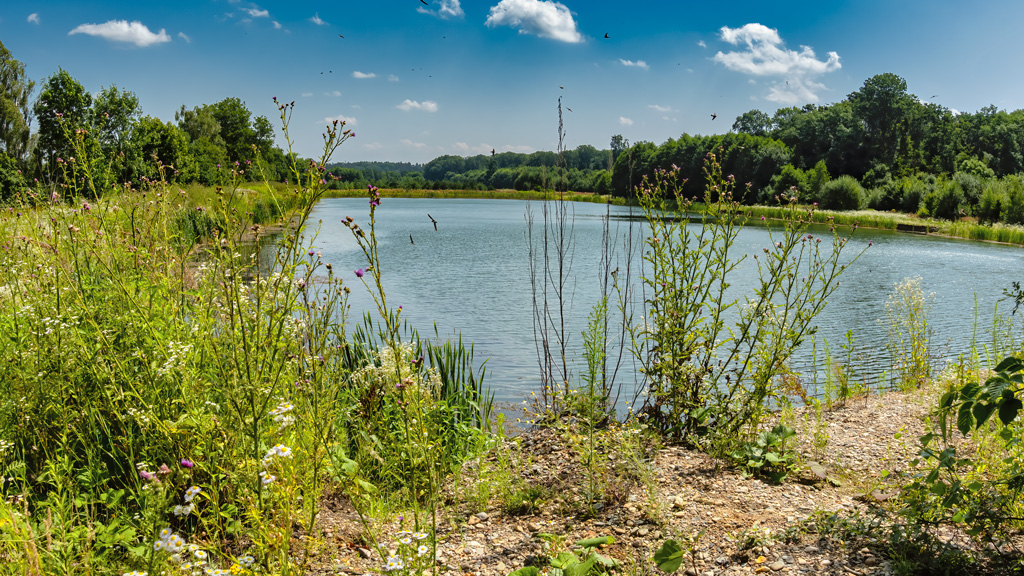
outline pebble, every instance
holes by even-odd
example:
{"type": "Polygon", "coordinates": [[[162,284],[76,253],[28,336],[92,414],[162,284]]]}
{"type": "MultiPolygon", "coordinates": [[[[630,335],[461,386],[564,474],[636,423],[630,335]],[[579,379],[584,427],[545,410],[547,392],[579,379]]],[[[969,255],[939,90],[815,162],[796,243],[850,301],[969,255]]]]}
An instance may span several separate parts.
{"type": "Polygon", "coordinates": [[[780,560],[779,560],[769,564],[769,568],[774,571],[779,571],[783,569],[785,567],[786,563],[780,560]]]}
{"type": "Polygon", "coordinates": [[[727,557],[723,555],[715,559],[715,563],[723,566],[729,563],[728,557],[727,557]]]}
{"type": "Polygon", "coordinates": [[[537,532],[541,531],[542,527],[539,523],[535,522],[529,522],[527,525],[527,529],[531,532],[537,532]]]}

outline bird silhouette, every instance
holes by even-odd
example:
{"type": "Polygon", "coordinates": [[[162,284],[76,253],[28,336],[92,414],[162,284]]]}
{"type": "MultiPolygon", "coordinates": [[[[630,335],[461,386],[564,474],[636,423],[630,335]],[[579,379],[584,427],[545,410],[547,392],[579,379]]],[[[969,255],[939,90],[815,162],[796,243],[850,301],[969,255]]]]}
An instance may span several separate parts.
{"type": "Polygon", "coordinates": [[[344,36],[340,34],[338,34],[339,39],[340,38],[344,38],[344,36]]]}
{"type": "Polygon", "coordinates": [[[564,86],[559,86],[560,89],[564,89],[564,86]]]}
{"type": "Polygon", "coordinates": [[[937,97],[939,95],[935,94],[937,95],[933,95],[929,98],[932,99],[933,99],[937,97]]]}
{"type": "Polygon", "coordinates": [[[410,233],[409,237],[410,239],[410,243],[414,245],[415,243],[413,239],[413,237],[410,233]]]}
{"type": "Polygon", "coordinates": [[[495,149],[492,148],[492,150],[491,155],[494,156],[495,154],[495,149]]]}
{"type": "Polygon", "coordinates": [[[716,113],[712,113],[711,116],[712,120],[715,120],[717,118],[717,114],[716,113]]]}
{"type": "Polygon", "coordinates": [[[435,231],[437,231],[437,222],[431,215],[430,217],[429,212],[427,215],[433,224],[435,231]]]}
{"type": "Polygon", "coordinates": [[[572,109],[567,107],[566,108],[568,112],[572,112],[572,109]]]}
{"type": "Polygon", "coordinates": [[[429,5],[427,1],[425,0],[420,0],[422,4],[427,5],[429,5]]]}
{"type": "Polygon", "coordinates": [[[607,33],[605,33],[604,38],[607,39],[609,38],[609,34],[607,33]]]}

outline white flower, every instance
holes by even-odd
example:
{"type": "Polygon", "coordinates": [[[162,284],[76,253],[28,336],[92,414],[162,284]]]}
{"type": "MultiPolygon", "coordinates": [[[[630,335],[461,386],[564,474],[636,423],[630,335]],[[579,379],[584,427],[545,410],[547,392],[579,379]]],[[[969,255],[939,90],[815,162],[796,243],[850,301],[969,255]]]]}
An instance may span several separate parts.
{"type": "Polygon", "coordinates": [[[415,540],[422,540],[426,539],[428,535],[426,533],[422,532],[416,532],[412,534],[412,536],[415,540]]]}
{"type": "Polygon", "coordinates": [[[417,549],[417,556],[423,557],[422,556],[428,553],[429,549],[426,545],[420,545],[417,549]]]}
{"type": "Polygon", "coordinates": [[[388,558],[385,568],[386,572],[387,571],[401,570],[404,566],[402,559],[397,556],[392,556],[388,558]]]}
{"type": "Polygon", "coordinates": [[[184,495],[184,499],[186,503],[190,503],[194,498],[197,495],[202,491],[198,486],[192,486],[186,491],[184,495]]]}
{"type": "Polygon", "coordinates": [[[196,549],[193,553],[196,558],[200,560],[206,560],[208,557],[208,553],[205,551],[200,549],[196,549]]]}

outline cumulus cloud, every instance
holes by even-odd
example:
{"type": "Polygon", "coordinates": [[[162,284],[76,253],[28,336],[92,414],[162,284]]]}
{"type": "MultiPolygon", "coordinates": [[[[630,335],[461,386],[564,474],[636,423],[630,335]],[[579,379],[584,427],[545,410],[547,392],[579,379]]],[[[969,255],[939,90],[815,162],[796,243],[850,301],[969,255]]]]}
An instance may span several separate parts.
{"type": "Polygon", "coordinates": [[[272,24],[274,28],[280,30],[282,27],[282,25],[277,21],[272,21],[272,24]]]}
{"type": "Polygon", "coordinates": [[[170,42],[171,38],[162,28],[159,33],[154,33],[146,26],[138,21],[129,22],[124,20],[113,20],[100,24],[82,24],[70,31],[68,35],[83,34],[101,37],[111,41],[130,43],[140,47],[145,47],[155,44],[170,42]]]}
{"type": "Polygon", "coordinates": [[[336,119],[339,123],[344,122],[348,128],[353,127],[357,125],[357,119],[353,117],[350,117],[342,115],[336,116],[329,116],[324,118],[322,122],[324,124],[332,124],[336,119]]]}
{"type": "Polygon", "coordinates": [[[662,113],[674,112],[674,109],[670,106],[664,106],[653,104],[648,105],[648,107],[653,110],[662,113]]]}
{"type": "Polygon", "coordinates": [[[315,15],[309,19],[309,21],[319,26],[323,26],[329,24],[323,20],[319,17],[318,13],[315,13],[315,15]]]}
{"type": "Polygon", "coordinates": [[[179,32],[177,36],[183,40],[187,43],[191,43],[191,38],[183,32],[179,32]]]}
{"type": "Polygon", "coordinates": [[[409,139],[401,139],[400,142],[403,145],[419,149],[425,148],[427,145],[421,142],[415,142],[409,139]]]}
{"type": "Polygon", "coordinates": [[[417,10],[421,13],[434,15],[444,19],[461,18],[464,16],[464,12],[460,5],[460,0],[441,0],[436,11],[432,10],[425,6],[419,6],[417,10]]]}
{"type": "Polygon", "coordinates": [[[337,97],[341,96],[341,92],[337,90],[332,91],[323,93],[326,96],[333,96],[337,97]]]}
{"type": "Polygon", "coordinates": [[[242,8],[242,10],[250,15],[250,17],[254,18],[269,17],[269,11],[265,9],[259,9],[257,6],[252,8],[242,8]]]}
{"type": "Polygon", "coordinates": [[[776,30],[757,23],[749,23],[739,28],[721,27],[721,38],[730,44],[746,46],[744,51],[718,52],[713,59],[731,70],[759,77],[774,78],[765,99],[781,104],[788,105],[819,101],[818,93],[827,88],[815,80],[818,76],[841,68],[839,54],[829,51],[827,60],[819,60],[811,47],[801,46],[799,52],[787,48],[776,30]]]}
{"type": "Polygon", "coordinates": [[[399,77],[393,74],[389,74],[388,79],[389,82],[399,82],[399,77]]]}
{"type": "Polygon", "coordinates": [[[430,112],[436,112],[438,109],[438,105],[436,102],[427,100],[422,102],[414,101],[407,99],[395,107],[403,111],[420,110],[430,112]]]}
{"type": "Polygon", "coordinates": [[[620,61],[624,66],[631,67],[636,67],[641,68],[648,71],[649,67],[648,64],[642,60],[634,61],[622,59],[620,57],[620,61]]]}
{"type": "Polygon", "coordinates": [[[707,46],[704,40],[699,40],[697,43],[698,46],[702,48],[706,48],[707,46]]]}
{"type": "Polygon", "coordinates": [[[376,73],[366,73],[359,71],[352,71],[352,77],[358,79],[367,79],[376,77],[376,73]]]}
{"type": "Polygon", "coordinates": [[[630,126],[634,124],[634,121],[631,119],[626,117],[620,116],[618,120],[619,124],[625,126],[630,126]]]}
{"type": "Polygon", "coordinates": [[[40,24],[40,18],[38,14],[39,13],[31,13],[27,18],[26,22],[36,24],[40,24]]]}
{"type": "Polygon", "coordinates": [[[502,0],[491,8],[485,23],[488,27],[506,26],[518,29],[520,34],[532,34],[542,37],[570,43],[584,42],[570,11],[564,4],[547,0],[502,0]]]}

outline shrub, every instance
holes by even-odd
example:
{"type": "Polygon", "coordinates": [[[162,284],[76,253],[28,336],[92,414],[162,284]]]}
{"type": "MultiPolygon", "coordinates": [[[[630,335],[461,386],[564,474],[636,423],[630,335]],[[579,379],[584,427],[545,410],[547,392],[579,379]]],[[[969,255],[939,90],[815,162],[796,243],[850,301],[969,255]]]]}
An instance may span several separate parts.
{"type": "Polygon", "coordinates": [[[830,181],[823,186],[819,206],[824,209],[841,210],[857,210],[861,205],[864,194],[863,189],[856,179],[850,176],[844,175],[830,181]]]}

